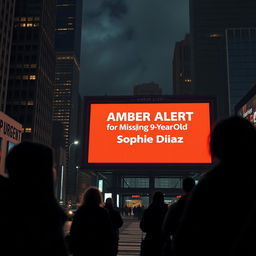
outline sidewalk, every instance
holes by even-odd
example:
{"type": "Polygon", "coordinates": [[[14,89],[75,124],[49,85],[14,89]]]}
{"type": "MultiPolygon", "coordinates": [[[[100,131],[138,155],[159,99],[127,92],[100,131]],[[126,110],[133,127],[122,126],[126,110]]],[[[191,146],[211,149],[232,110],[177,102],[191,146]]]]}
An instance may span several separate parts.
{"type": "Polygon", "coordinates": [[[136,219],[132,217],[123,217],[124,223],[124,224],[120,231],[119,246],[119,251],[118,256],[139,256],[140,252],[140,245],[142,237],[142,233],[139,227],[139,221],[136,219]]]}

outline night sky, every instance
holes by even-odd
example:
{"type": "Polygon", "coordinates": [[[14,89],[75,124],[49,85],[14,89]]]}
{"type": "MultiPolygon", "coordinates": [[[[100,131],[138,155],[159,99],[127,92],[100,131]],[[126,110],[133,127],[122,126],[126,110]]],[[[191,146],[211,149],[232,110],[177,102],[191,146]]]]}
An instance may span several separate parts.
{"type": "Polygon", "coordinates": [[[81,52],[81,68],[80,91],[82,95],[90,96],[95,95],[131,95],[133,92],[133,86],[140,83],[151,82],[155,82],[159,84],[165,94],[171,94],[172,60],[175,43],[183,39],[185,35],[189,30],[189,0],[86,0],[84,4],[82,39],[81,52]]]}

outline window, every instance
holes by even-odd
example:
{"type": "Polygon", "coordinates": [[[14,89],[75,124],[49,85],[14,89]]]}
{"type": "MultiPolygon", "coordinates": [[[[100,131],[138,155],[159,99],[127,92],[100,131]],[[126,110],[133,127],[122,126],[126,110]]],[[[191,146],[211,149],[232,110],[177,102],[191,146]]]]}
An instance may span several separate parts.
{"type": "Polygon", "coordinates": [[[32,132],[32,128],[25,128],[25,133],[31,133],[32,132]]]}
{"type": "Polygon", "coordinates": [[[155,178],[155,188],[179,188],[177,189],[181,188],[181,178],[176,177],[178,178],[162,177],[158,177],[160,178],[155,178]]]}
{"type": "Polygon", "coordinates": [[[144,177],[139,178],[135,177],[124,177],[123,180],[123,187],[126,188],[148,188],[149,186],[149,178],[142,178],[144,177]]]}

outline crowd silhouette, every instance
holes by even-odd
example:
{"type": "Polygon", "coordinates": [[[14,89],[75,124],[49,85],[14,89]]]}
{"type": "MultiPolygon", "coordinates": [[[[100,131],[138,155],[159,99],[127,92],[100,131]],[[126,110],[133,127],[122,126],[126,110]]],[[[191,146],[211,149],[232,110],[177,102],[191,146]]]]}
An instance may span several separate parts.
{"type": "MultiPolygon", "coordinates": [[[[179,200],[168,207],[164,200],[164,195],[160,190],[154,193],[152,203],[144,210],[141,206],[133,209],[134,216],[140,220],[140,228],[146,234],[141,243],[141,256],[185,256],[189,255],[206,256],[222,255],[233,256],[241,255],[246,256],[255,255],[254,243],[256,239],[256,173],[254,161],[256,154],[256,130],[250,122],[240,117],[231,117],[218,123],[213,130],[210,139],[210,150],[215,164],[212,170],[205,173],[197,185],[191,177],[187,177],[182,181],[183,195],[179,200]]],[[[74,215],[69,235],[65,239],[63,231],[64,224],[67,220],[67,216],[58,203],[54,195],[54,179],[53,156],[51,148],[40,144],[29,142],[23,142],[11,149],[6,158],[6,167],[9,178],[0,176],[0,204],[5,206],[5,210],[0,212],[1,222],[0,229],[1,255],[16,255],[41,256],[45,255],[64,256],[114,256],[118,255],[119,230],[124,223],[121,216],[110,197],[104,204],[99,190],[95,187],[88,188],[85,192],[80,206],[74,215]]],[[[129,209],[123,209],[124,215],[129,215],[129,209]]]]}

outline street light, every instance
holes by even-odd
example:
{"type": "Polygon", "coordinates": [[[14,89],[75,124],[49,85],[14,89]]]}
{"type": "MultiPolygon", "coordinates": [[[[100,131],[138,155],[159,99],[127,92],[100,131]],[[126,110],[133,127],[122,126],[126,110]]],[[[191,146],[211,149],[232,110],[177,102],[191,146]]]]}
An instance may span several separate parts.
{"type": "MultiPolygon", "coordinates": [[[[78,145],[79,143],[79,141],[78,140],[74,140],[71,144],[70,142],[68,154],[69,165],[68,163],[69,169],[70,170],[72,170],[71,156],[70,152],[71,154],[71,146],[74,145],[78,145]]],[[[77,176],[77,171],[76,173],[77,176]]],[[[77,170],[77,168],[75,169],[77,170]]]]}
{"type": "Polygon", "coordinates": [[[76,166],[76,200],[80,199],[78,197],[79,189],[78,191],[78,186],[79,172],[79,166],[76,166]]]}
{"type": "Polygon", "coordinates": [[[78,145],[80,143],[78,142],[80,141],[77,140],[73,141],[71,144],[70,142],[69,149],[69,156],[70,154],[70,150],[72,145],[78,145]]]}

